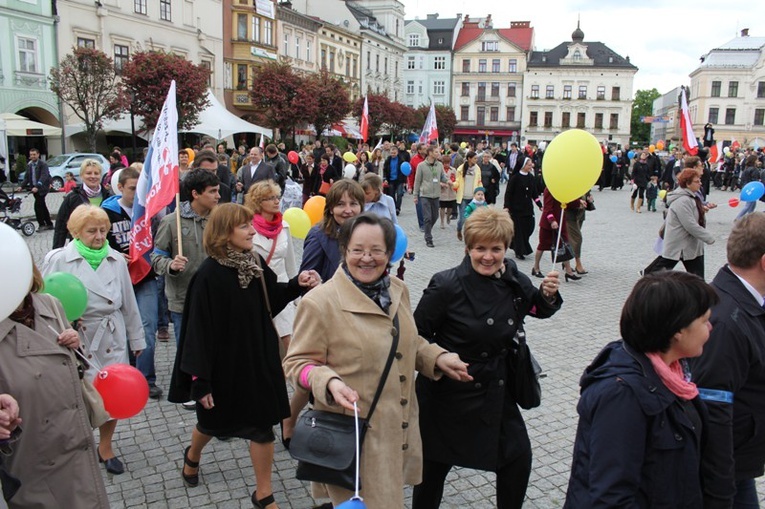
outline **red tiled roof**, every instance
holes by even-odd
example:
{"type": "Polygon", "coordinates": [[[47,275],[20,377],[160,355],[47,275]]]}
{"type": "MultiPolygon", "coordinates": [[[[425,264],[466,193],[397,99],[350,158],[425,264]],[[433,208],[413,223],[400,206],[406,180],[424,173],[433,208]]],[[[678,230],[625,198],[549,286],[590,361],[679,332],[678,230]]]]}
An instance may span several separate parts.
{"type": "MultiPolygon", "coordinates": [[[[498,34],[524,51],[530,51],[533,39],[533,27],[513,27],[511,28],[501,28],[495,30],[498,34]]],[[[454,49],[455,51],[459,50],[471,42],[475,40],[484,32],[484,28],[478,28],[476,23],[471,22],[461,28],[454,49]]]]}

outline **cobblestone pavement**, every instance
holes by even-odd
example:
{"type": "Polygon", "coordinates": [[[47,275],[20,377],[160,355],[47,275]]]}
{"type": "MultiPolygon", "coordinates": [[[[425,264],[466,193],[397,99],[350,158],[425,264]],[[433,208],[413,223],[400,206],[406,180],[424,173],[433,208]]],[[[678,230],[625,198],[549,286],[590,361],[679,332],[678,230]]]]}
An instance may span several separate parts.
{"type": "MultiPolygon", "coordinates": [[[[560,508],[564,502],[577,419],[578,381],[583,370],[604,344],[618,337],[618,321],[621,307],[641,269],[655,257],[652,248],[662,217],[661,212],[630,213],[628,191],[594,192],[597,210],[588,213],[584,226],[584,265],[590,273],[578,282],[562,283],[563,308],[554,318],[542,321],[528,320],[527,329],[530,346],[548,375],[542,380],[543,402],[540,408],[524,412],[534,454],[533,467],[525,508],[560,508]]],[[[246,444],[243,440],[211,441],[202,459],[201,482],[198,488],[185,489],[179,474],[184,446],[188,445],[195,415],[163,400],[150,400],[144,412],[135,418],[118,423],[114,449],[125,463],[127,471],[124,475],[104,478],[113,507],[185,508],[250,508],[249,496],[254,489],[254,478],[246,444]]],[[[409,237],[410,250],[416,251],[416,261],[408,262],[405,277],[415,307],[433,272],[458,265],[465,249],[456,239],[454,222],[445,229],[434,228],[434,248],[427,248],[417,226],[411,197],[407,195],[400,220],[409,237]]],[[[452,471],[448,479],[442,507],[495,508],[494,474],[459,468],[452,471]]],[[[294,463],[287,452],[277,442],[274,471],[274,493],[281,508],[305,509],[313,505],[308,485],[294,478],[294,463]]],[[[727,235],[737,211],[728,206],[727,201],[733,194],[713,190],[711,200],[719,203],[719,207],[708,214],[707,226],[717,240],[706,252],[706,276],[710,281],[724,261],[727,235]]],[[[156,344],[158,385],[167,389],[175,347],[172,342],[156,344]]],[[[51,232],[43,232],[27,239],[37,262],[41,262],[52,241],[51,232]]],[[[52,212],[57,210],[62,195],[54,194],[47,199],[52,212]]],[[[529,275],[533,263],[528,259],[518,263],[520,270],[529,275]]],[[[542,265],[543,272],[550,269],[550,258],[547,252],[542,265]]],[[[31,197],[23,210],[31,211],[31,197]]],[[[760,482],[760,494],[765,493],[765,484],[760,482]]],[[[412,489],[407,488],[407,504],[412,489]]]]}

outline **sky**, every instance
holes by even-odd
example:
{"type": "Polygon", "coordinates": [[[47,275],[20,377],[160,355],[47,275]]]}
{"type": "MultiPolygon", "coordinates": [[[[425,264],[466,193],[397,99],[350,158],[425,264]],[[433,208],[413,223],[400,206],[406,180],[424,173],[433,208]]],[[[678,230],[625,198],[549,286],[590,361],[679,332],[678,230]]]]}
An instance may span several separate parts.
{"type": "Polygon", "coordinates": [[[736,0],[730,4],[717,0],[672,0],[668,1],[646,0],[635,1],[619,0],[548,0],[503,2],[494,0],[401,0],[406,7],[406,19],[425,18],[427,14],[438,13],[440,18],[455,18],[458,13],[470,14],[471,18],[492,14],[495,28],[509,27],[510,21],[530,21],[535,32],[533,48],[540,51],[551,49],[563,42],[569,42],[579,16],[586,41],[602,42],[623,57],[629,56],[632,63],[639,68],[634,81],[634,91],[655,88],[663,95],[678,86],[690,84],[689,74],[699,66],[701,56],[738,36],[742,28],[749,28],[750,36],[765,37],[765,21],[757,22],[760,2],[753,0],[736,0]]]}

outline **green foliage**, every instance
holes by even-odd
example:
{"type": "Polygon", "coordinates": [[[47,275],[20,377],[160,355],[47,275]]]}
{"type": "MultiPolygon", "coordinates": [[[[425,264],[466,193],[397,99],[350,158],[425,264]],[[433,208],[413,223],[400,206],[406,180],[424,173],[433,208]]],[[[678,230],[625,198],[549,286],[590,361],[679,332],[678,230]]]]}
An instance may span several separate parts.
{"type": "Polygon", "coordinates": [[[16,158],[14,167],[16,178],[17,180],[19,177],[19,175],[27,170],[27,160],[26,156],[22,154],[18,154],[16,158]]]}
{"type": "Polygon", "coordinates": [[[651,116],[653,113],[653,101],[661,96],[660,92],[655,88],[649,90],[639,90],[635,93],[635,97],[633,101],[631,119],[631,141],[642,144],[646,144],[650,142],[650,136],[651,124],[641,123],[640,116],[651,116]]]}

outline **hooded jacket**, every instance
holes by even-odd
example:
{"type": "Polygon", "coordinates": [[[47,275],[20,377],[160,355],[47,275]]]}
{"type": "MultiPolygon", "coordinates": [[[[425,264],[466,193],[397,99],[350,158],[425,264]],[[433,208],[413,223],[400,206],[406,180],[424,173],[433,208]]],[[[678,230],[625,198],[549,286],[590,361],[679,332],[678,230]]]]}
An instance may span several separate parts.
{"type": "Polygon", "coordinates": [[[694,193],[688,189],[679,188],[667,194],[667,204],[669,208],[665,224],[665,230],[662,257],[672,260],[692,260],[704,254],[704,243],[711,244],[715,242],[714,236],[707,230],[699,224],[699,214],[694,193]]]}
{"type": "Polygon", "coordinates": [[[656,373],[650,360],[621,341],[616,341],[607,345],[585,371],[580,381],[581,397],[577,408],[579,419],[574,448],[571,474],[564,509],[629,508],[702,508],[702,492],[700,471],[701,451],[701,434],[706,418],[704,406],[698,397],[689,402],[680,400],[665,386],[656,373]]]}

